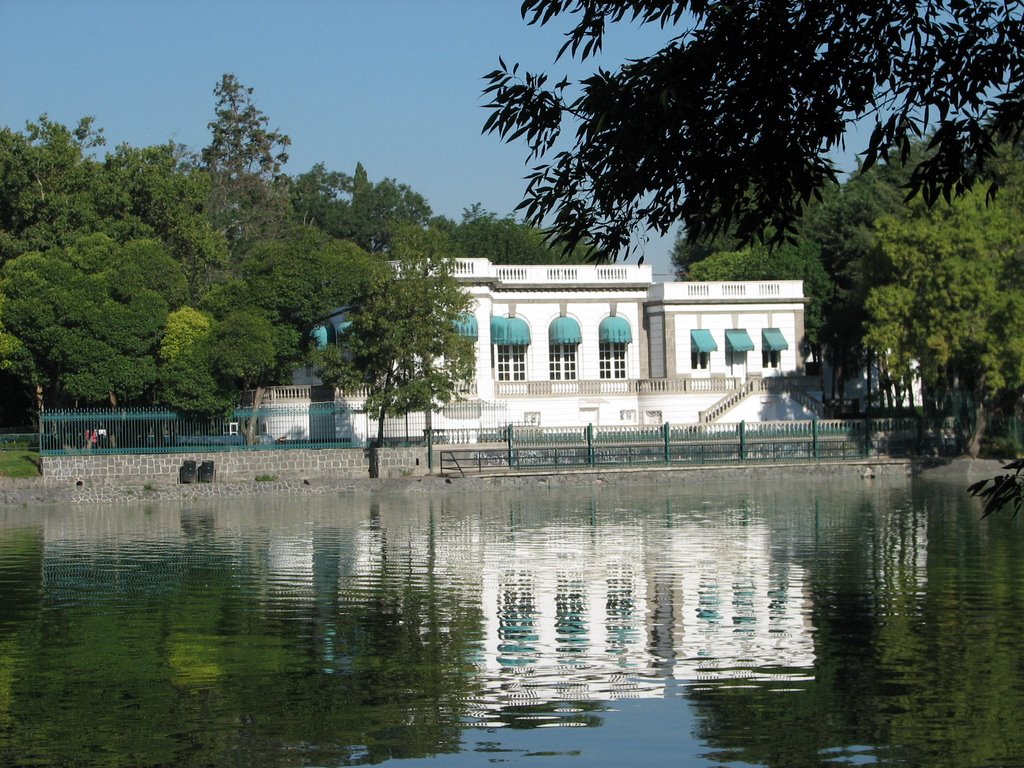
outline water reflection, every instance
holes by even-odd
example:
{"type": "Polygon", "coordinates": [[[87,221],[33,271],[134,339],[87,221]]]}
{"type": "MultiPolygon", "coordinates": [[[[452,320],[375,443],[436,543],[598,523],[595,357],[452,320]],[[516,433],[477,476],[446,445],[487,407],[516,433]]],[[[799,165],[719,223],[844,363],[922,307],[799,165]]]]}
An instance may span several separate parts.
{"type": "Polygon", "coordinates": [[[534,755],[588,765],[605,764],[624,742],[645,744],[645,763],[808,765],[853,763],[1007,765],[1024,752],[1023,738],[1002,727],[1024,702],[1020,522],[1002,519],[981,527],[958,490],[923,483],[857,484],[726,485],[522,494],[241,501],[197,504],[0,511],[0,764],[202,765],[241,762],[253,765],[355,764],[447,754],[446,760],[514,760],[534,755]]]}

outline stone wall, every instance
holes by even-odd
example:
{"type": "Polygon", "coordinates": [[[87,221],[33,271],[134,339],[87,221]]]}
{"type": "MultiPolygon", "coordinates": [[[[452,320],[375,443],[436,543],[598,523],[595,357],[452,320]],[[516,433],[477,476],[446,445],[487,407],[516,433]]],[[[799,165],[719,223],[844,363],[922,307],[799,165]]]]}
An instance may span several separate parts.
{"type": "Polygon", "coordinates": [[[946,472],[956,483],[954,492],[961,493],[969,480],[992,476],[1001,465],[993,462],[972,474],[962,466],[963,459],[952,462],[877,459],[845,462],[767,465],[723,465],[699,467],[673,467],[568,471],[556,473],[525,472],[488,476],[451,477],[410,475],[374,480],[365,475],[351,478],[333,476],[255,481],[251,479],[229,482],[183,484],[123,479],[82,481],[80,486],[74,479],[54,480],[0,478],[0,508],[6,505],[117,503],[137,503],[141,501],[171,501],[190,502],[198,499],[282,496],[337,495],[363,493],[490,493],[507,490],[535,490],[560,487],[599,487],[609,484],[629,484],[646,485],[728,480],[733,483],[789,478],[824,481],[857,478],[867,481],[899,481],[930,467],[929,472],[946,472]]]}
{"type": "MultiPolygon", "coordinates": [[[[47,456],[42,459],[43,484],[121,485],[128,484],[170,485],[179,483],[182,463],[195,460],[197,468],[203,461],[213,461],[215,483],[240,483],[257,481],[302,480],[312,478],[359,479],[368,477],[368,451],[363,449],[271,450],[206,452],[166,454],[81,454],[70,456],[47,456]]],[[[395,448],[380,450],[380,474],[382,478],[414,477],[429,474],[426,448],[395,448]]]]}

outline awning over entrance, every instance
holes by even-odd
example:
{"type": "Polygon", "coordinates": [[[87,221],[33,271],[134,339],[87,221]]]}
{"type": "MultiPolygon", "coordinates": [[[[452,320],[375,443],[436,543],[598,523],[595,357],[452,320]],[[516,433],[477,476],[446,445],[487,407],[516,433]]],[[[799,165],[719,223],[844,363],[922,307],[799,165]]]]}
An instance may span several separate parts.
{"type": "Polygon", "coordinates": [[[766,351],[780,351],[788,349],[788,343],[779,329],[775,328],[766,328],[762,330],[762,349],[766,351]]]}
{"type": "Polygon", "coordinates": [[[528,346],[531,340],[529,328],[525,321],[520,318],[512,317],[498,317],[491,317],[491,343],[495,345],[528,346]]]}
{"type": "Polygon", "coordinates": [[[582,340],[582,336],[580,327],[577,321],[570,317],[559,317],[552,321],[549,327],[549,342],[553,344],[562,344],[571,345],[580,344],[582,340]]]}
{"type": "Polygon", "coordinates": [[[599,326],[599,341],[602,343],[631,343],[633,339],[630,326],[627,320],[621,317],[615,316],[611,316],[602,320],[599,326]]]}
{"type": "Polygon", "coordinates": [[[706,329],[695,329],[690,331],[691,341],[691,351],[702,353],[709,353],[717,351],[718,347],[710,331],[706,329]]]}
{"type": "Polygon", "coordinates": [[[754,347],[752,340],[746,330],[742,329],[731,329],[725,331],[726,345],[727,350],[740,353],[752,351],[754,347]]]}
{"type": "Polygon", "coordinates": [[[472,314],[466,313],[457,318],[454,322],[455,329],[458,334],[476,340],[479,334],[477,320],[472,314]]]}

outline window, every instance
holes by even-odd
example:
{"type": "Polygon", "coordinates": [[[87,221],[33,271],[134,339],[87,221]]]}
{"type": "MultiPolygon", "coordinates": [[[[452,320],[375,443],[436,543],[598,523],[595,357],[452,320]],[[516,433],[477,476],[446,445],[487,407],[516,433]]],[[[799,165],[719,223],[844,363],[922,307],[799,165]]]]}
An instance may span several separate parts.
{"type": "Polygon", "coordinates": [[[776,350],[762,350],[762,368],[778,368],[780,360],[780,353],[776,350]]]}
{"type": "Polygon", "coordinates": [[[626,379],[626,343],[614,342],[601,342],[599,349],[599,371],[601,379],[626,379]]]}
{"type": "Polygon", "coordinates": [[[693,329],[690,331],[691,345],[691,369],[696,370],[700,369],[705,370],[709,367],[710,361],[710,354],[718,349],[717,344],[710,330],[706,329],[693,329]]]}
{"type": "Polygon", "coordinates": [[[549,344],[549,367],[551,380],[575,380],[577,376],[576,344],[549,344]]]}
{"type": "Polygon", "coordinates": [[[496,346],[497,354],[497,381],[526,381],[526,346],[501,344],[496,346]]]}

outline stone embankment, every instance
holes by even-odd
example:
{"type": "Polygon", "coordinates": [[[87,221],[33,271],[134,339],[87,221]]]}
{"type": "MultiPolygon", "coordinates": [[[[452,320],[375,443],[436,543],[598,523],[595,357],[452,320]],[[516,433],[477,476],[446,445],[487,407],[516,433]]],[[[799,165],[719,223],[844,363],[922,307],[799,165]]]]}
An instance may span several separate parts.
{"type": "Polygon", "coordinates": [[[338,495],[372,493],[490,492],[496,489],[534,489],[569,486],[586,487],[605,484],[698,482],[727,479],[740,483],[749,480],[785,477],[818,478],[900,478],[923,472],[930,476],[968,481],[998,473],[1001,463],[958,460],[943,462],[880,458],[842,463],[824,463],[633,469],[590,471],[496,473],[489,475],[458,477],[442,477],[435,475],[406,476],[371,479],[367,477],[339,477],[328,474],[299,478],[225,481],[219,478],[209,483],[153,483],[107,476],[100,480],[67,480],[60,482],[49,479],[18,480],[0,477],[0,505],[20,505],[102,503],[136,503],[142,501],[188,501],[203,498],[235,498],[269,496],[338,495]]]}

